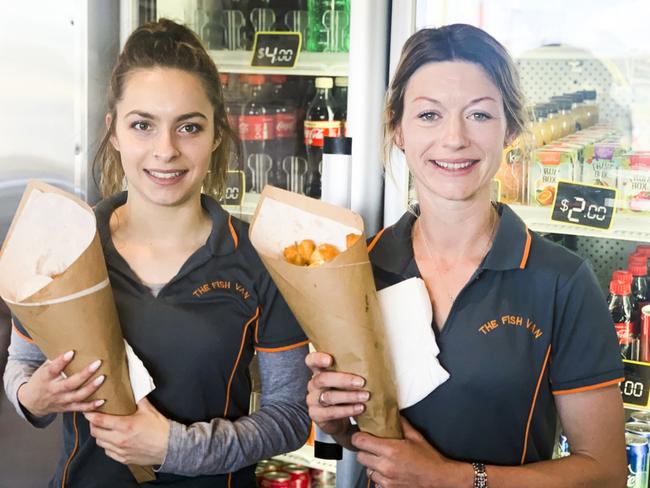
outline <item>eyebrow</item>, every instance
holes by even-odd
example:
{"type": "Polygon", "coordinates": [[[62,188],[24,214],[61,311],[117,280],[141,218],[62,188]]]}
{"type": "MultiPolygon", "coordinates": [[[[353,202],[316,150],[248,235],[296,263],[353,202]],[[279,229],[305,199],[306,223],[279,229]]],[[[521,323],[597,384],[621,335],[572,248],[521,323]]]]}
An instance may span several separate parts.
{"type": "MultiPolygon", "coordinates": [[[[207,117],[203,113],[199,112],[191,112],[189,113],[182,114],[175,118],[176,123],[177,122],[197,117],[207,120],[207,117]]],[[[156,116],[147,112],[142,111],[138,110],[132,110],[125,115],[125,117],[132,115],[136,115],[140,117],[155,120],[156,116]]]]}
{"type": "MultiPolygon", "coordinates": [[[[496,102],[497,101],[493,98],[489,96],[483,96],[485,97],[480,97],[476,99],[471,100],[467,105],[467,106],[475,104],[485,100],[496,102]]],[[[439,100],[432,98],[424,96],[418,96],[420,97],[416,97],[413,101],[423,100],[431,102],[439,105],[443,105],[442,104],[439,100]]]]}

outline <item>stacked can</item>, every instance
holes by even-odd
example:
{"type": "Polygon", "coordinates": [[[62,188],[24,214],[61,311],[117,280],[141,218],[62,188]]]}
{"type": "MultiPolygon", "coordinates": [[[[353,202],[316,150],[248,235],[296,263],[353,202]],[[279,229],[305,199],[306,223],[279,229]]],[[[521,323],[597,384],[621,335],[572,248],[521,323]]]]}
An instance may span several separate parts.
{"type": "Polygon", "coordinates": [[[649,452],[648,439],[642,436],[629,433],[625,434],[628,469],[626,488],[648,488],[648,466],[649,452]]]}
{"type": "Polygon", "coordinates": [[[294,464],[290,464],[283,467],[282,470],[290,476],[290,488],[310,488],[311,484],[311,480],[310,471],[307,467],[299,465],[294,464]]]}
{"type": "Polygon", "coordinates": [[[271,471],[263,474],[262,479],[260,485],[261,488],[291,488],[291,476],[287,473],[280,471],[271,471]]]}
{"type": "Polygon", "coordinates": [[[334,488],[336,484],[335,475],[332,473],[322,470],[312,468],[310,471],[312,482],[312,488],[334,488]]]}

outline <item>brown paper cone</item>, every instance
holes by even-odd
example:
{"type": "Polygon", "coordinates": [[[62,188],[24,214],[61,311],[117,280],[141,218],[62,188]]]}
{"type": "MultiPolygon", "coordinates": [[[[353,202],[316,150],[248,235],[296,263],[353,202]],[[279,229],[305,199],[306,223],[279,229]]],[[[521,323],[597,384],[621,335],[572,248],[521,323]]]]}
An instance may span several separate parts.
{"type": "MultiPolygon", "coordinates": [[[[82,370],[95,360],[102,359],[102,364],[95,376],[104,374],[107,380],[90,399],[105,399],[106,403],[96,410],[104,413],[118,415],[129,415],[137,411],[130,383],[125,349],[122,334],[110,284],[90,294],[70,299],[65,298],[92,288],[109,279],[98,234],[96,233],[92,243],[72,265],[48,285],[20,303],[15,303],[8,297],[2,296],[12,312],[29,333],[33,340],[48,358],[52,359],[70,350],[75,350],[75,356],[65,369],[65,375],[71,375],[82,370]],[[43,304],[41,303],[62,300],[57,303],[43,304]]],[[[27,186],[0,254],[1,259],[6,244],[10,241],[13,229],[33,189],[56,193],[72,200],[88,211],[93,212],[86,203],[67,193],[40,182],[32,181],[27,186]]],[[[138,482],[152,481],[155,477],[151,467],[129,467],[138,482]]]]}
{"type": "MultiPolygon", "coordinates": [[[[392,364],[388,353],[383,323],[364,237],[334,260],[314,268],[291,265],[282,258],[282,248],[274,256],[264,252],[263,236],[255,233],[256,220],[266,198],[271,198],[313,214],[315,218],[327,218],[356,229],[363,234],[363,223],[361,217],[346,209],[290,192],[267,186],[263,191],[250,228],[251,241],[280,291],[305,332],[317,350],[331,354],[335,360],[332,370],[354,373],[367,379],[365,387],[371,394],[365,412],[355,418],[361,430],[384,438],[402,438],[398,404],[392,364]]],[[[305,234],[304,239],[313,239],[320,243],[319,236],[305,234]]]]}

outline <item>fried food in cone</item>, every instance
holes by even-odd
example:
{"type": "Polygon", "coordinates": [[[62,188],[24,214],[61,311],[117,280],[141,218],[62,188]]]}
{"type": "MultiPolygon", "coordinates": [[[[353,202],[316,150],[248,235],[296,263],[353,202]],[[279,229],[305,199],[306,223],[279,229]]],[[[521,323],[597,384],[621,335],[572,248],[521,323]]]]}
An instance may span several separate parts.
{"type": "Polygon", "coordinates": [[[362,430],[385,438],[402,438],[394,374],[371,268],[364,238],[359,237],[350,248],[315,267],[295,266],[284,259],[283,250],[288,243],[298,242],[308,236],[318,242],[340,249],[347,249],[346,235],[350,234],[363,235],[363,223],[360,216],[346,209],[290,192],[267,186],[263,191],[250,228],[250,239],[281,293],[316,349],[331,354],[334,359],[333,370],[354,373],[367,379],[365,388],[372,393],[365,411],[355,419],[362,430]]]}
{"type": "MultiPolygon", "coordinates": [[[[129,376],[126,351],[93,212],[87,204],[72,195],[40,182],[32,181],[27,186],[0,253],[0,295],[38,346],[48,358],[54,358],[70,350],[75,350],[75,356],[65,369],[67,376],[78,372],[97,359],[102,359],[102,364],[96,375],[106,375],[106,381],[91,398],[107,400],[97,411],[118,415],[129,415],[137,410],[129,376]],[[49,212],[57,212],[54,218],[49,212]]],[[[136,466],[130,469],[140,483],[155,479],[152,468],[136,466]]]]}

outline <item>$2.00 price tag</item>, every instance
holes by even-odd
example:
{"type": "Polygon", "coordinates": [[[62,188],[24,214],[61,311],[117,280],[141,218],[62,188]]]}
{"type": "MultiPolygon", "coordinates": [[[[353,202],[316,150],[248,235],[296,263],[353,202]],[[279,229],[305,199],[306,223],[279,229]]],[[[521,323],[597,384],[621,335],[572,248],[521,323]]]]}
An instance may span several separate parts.
{"type": "Polygon", "coordinates": [[[650,404],[649,399],[650,373],[650,363],[639,362],[637,361],[623,360],[624,368],[624,380],[620,385],[623,401],[626,406],[647,408],[650,404]]]}
{"type": "Polygon", "coordinates": [[[588,185],[566,181],[559,181],[557,187],[551,218],[554,221],[601,229],[607,229],[611,227],[614,214],[617,191],[616,189],[593,185],[588,185]]]}
{"type": "Polygon", "coordinates": [[[226,171],[226,183],[223,198],[221,204],[229,206],[238,206],[242,204],[245,193],[245,173],[242,171],[226,171]]]}
{"type": "Polygon", "coordinates": [[[290,68],[295,66],[301,47],[301,32],[256,32],[255,37],[251,66],[260,67],[269,67],[290,68]]]}

